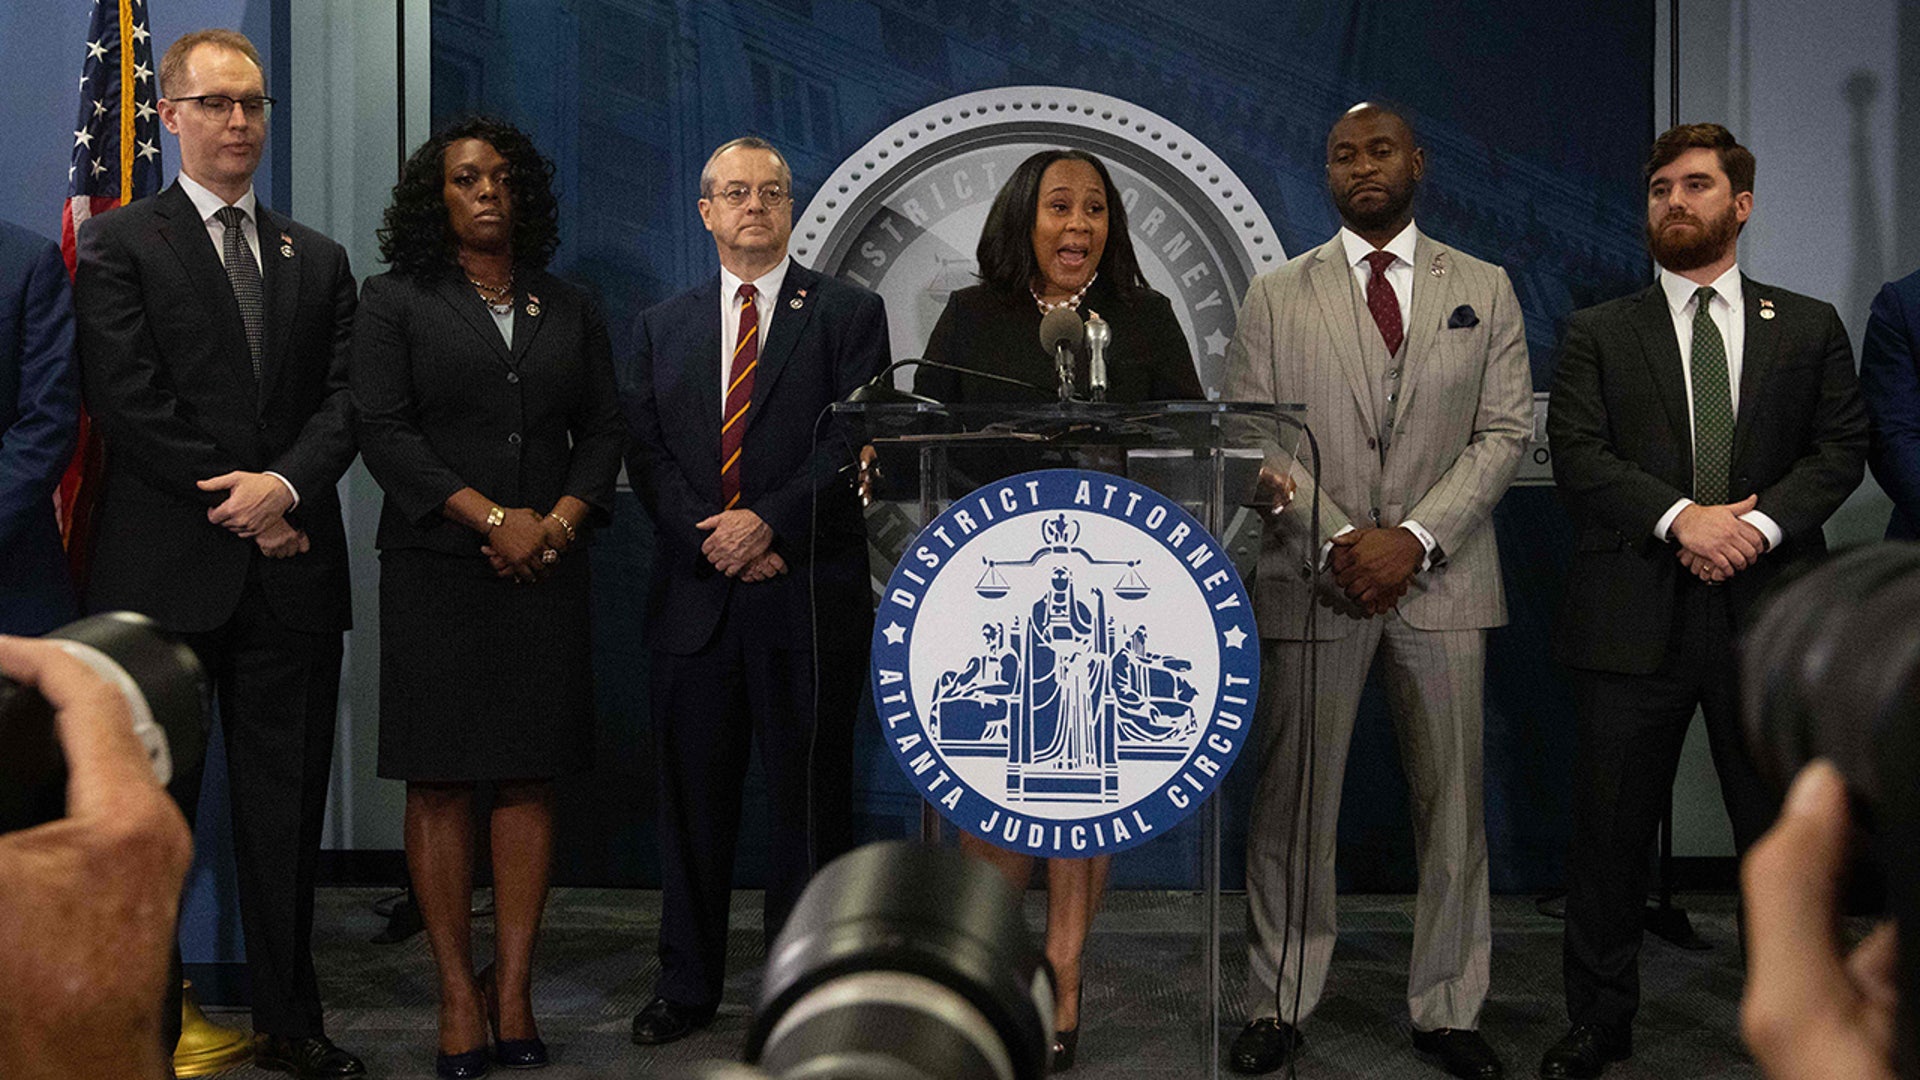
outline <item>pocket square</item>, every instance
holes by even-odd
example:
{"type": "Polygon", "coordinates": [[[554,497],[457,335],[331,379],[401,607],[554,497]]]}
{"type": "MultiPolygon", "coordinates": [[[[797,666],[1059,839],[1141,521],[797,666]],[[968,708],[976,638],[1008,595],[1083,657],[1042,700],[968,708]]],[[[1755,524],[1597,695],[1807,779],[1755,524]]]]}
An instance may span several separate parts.
{"type": "Polygon", "coordinates": [[[1453,310],[1445,327],[1449,329],[1470,328],[1479,325],[1479,320],[1472,306],[1464,304],[1453,310]]]}

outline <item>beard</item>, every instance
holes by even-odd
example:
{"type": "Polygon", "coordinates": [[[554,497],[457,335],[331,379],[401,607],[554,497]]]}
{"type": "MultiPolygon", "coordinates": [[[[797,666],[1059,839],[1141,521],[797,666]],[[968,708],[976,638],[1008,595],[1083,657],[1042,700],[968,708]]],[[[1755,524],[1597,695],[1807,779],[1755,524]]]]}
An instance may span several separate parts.
{"type": "Polygon", "coordinates": [[[1660,266],[1675,273],[1684,273],[1716,262],[1732,247],[1740,230],[1735,208],[1730,202],[1722,215],[1711,221],[1704,221],[1690,214],[1670,213],[1657,225],[1650,222],[1645,229],[1649,251],[1660,266]],[[1669,235],[1666,225],[1675,221],[1689,221],[1696,227],[1688,235],[1669,235]]]}
{"type": "Polygon", "coordinates": [[[1345,223],[1358,234],[1378,231],[1394,224],[1406,215],[1416,195],[1418,185],[1410,184],[1399,192],[1387,187],[1384,200],[1373,208],[1365,209],[1354,206],[1350,198],[1336,198],[1336,209],[1345,223]]]}

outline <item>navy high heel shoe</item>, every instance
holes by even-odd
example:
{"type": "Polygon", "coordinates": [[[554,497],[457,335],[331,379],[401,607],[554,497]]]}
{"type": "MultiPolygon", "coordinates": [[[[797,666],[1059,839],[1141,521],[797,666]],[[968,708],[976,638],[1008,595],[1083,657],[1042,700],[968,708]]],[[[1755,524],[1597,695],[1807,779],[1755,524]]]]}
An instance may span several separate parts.
{"type": "Polygon", "coordinates": [[[494,968],[490,963],[481,973],[479,977],[490,1026],[494,1037],[493,1061],[503,1067],[518,1070],[539,1069],[551,1063],[547,1046],[539,1036],[521,1039],[504,1039],[499,1036],[498,994],[494,968]]]}

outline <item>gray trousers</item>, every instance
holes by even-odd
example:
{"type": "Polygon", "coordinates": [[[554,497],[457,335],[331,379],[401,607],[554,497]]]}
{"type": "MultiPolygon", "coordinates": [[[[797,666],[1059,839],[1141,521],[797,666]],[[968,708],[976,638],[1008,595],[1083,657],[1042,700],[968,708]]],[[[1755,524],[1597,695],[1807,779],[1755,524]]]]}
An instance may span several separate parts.
{"type": "Polygon", "coordinates": [[[1378,655],[1410,793],[1419,880],[1407,1001],[1414,1027],[1474,1029],[1488,988],[1491,938],[1483,795],[1482,746],[1485,630],[1422,631],[1392,612],[1363,621],[1354,634],[1317,644],[1318,687],[1311,787],[1303,782],[1302,674],[1306,642],[1263,640],[1262,714],[1266,728],[1248,843],[1249,991],[1253,1016],[1274,1016],[1278,989],[1279,1017],[1292,1020],[1297,989],[1299,1019],[1309,1016],[1321,998],[1336,937],[1335,870],[1336,831],[1347,752],[1366,675],[1378,655]],[[1283,932],[1290,917],[1292,929],[1282,967],[1283,932]]]}

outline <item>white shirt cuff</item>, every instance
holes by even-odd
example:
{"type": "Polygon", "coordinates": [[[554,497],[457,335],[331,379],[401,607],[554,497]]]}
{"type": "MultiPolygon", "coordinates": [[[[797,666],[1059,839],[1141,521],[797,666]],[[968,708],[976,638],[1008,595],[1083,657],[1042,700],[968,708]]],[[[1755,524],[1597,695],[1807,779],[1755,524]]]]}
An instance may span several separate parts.
{"type": "MultiPolygon", "coordinates": [[[[1329,565],[1331,549],[1333,545],[1331,538],[1324,542],[1320,554],[1318,570],[1324,571],[1329,565]]],[[[1345,535],[1354,531],[1354,526],[1350,524],[1344,526],[1334,534],[1334,538],[1345,535]]]]}
{"type": "Polygon", "coordinates": [[[1772,551],[1780,546],[1784,538],[1784,532],[1777,523],[1767,515],[1757,510],[1753,510],[1739,516],[1739,519],[1755,527],[1764,535],[1768,543],[1768,550],[1772,551]]]}
{"type": "Polygon", "coordinates": [[[301,501],[299,493],[290,480],[280,473],[269,470],[264,474],[277,478],[287,489],[293,500],[292,505],[287,509],[290,511],[297,508],[301,501]]]}
{"type": "Polygon", "coordinates": [[[1430,569],[1433,564],[1433,556],[1438,547],[1437,541],[1426,528],[1413,519],[1402,521],[1401,526],[1413,534],[1421,543],[1425,551],[1420,570],[1424,572],[1430,569]]]}
{"type": "Polygon", "coordinates": [[[1670,529],[1673,522],[1682,510],[1694,504],[1692,499],[1682,498],[1670,507],[1666,512],[1656,523],[1653,530],[1655,538],[1663,542],[1670,541],[1670,529]]]}

